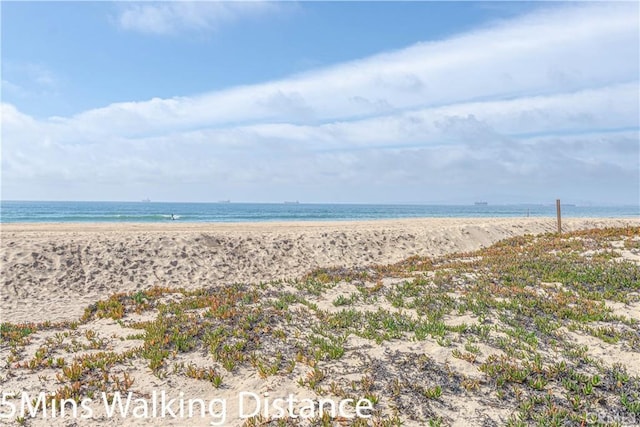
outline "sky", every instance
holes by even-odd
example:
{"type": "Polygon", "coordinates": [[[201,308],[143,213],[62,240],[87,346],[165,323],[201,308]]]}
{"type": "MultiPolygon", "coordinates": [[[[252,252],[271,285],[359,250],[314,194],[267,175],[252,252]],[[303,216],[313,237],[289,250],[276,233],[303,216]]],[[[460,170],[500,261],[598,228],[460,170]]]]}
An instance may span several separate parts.
{"type": "Polygon", "coordinates": [[[217,201],[347,203],[553,203],[557,197],[568,203],[640,205],[640,14],[638,2],[185,2],[1,2],[1,171],[3,200],[217,201]]]}

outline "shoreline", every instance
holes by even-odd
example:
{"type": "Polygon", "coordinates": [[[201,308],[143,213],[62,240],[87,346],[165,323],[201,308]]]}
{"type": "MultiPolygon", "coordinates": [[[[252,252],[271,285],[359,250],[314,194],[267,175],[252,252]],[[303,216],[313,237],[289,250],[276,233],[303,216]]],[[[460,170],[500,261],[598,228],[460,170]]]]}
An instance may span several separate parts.
{"type": "MultiPolygon", "coordinates": [[[[67,227],[86,228],[90,231],[109,231],[108,229],[117,227],[146,228],[152,229],[151,231],[161,231],[170,227],[174,230],[181,229],[200,231],[193,229],[220,227],[218,228],[257,227],[294,227],[298,228],[305,227],[311,228],[336,226],[347,227],[366,225],[391,225],[395,223],[438,222],[449,223],[453,225],[490,222],[517,221],[527,222],[550,221],[556,224],[556,215],[551,216],[521,216],[453,217],[420,217],[386,218],[332,220],[263,221],[205,222],[173,221],[169,220],[162,222],[35,222],[0,222],[0,233],[6,231],[23,231],[30,228],[39,231],[56,228],[61,229],[51,231],[63,231],[67,227]]],[[[566,221],[628,221],[634,223],[640,223],[640,216],[613,216],[609,217],[577,216],[562,216],[563,225],[566,221]]]]}

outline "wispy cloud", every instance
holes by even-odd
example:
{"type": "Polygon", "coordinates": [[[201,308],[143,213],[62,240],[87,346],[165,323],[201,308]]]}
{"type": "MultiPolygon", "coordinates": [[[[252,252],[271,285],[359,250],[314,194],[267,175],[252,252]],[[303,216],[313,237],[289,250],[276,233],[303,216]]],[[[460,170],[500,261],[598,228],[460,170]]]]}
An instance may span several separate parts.
{"type": "MultiPolygon", "coordinates": [[[[630,10],[638,7],[631,4],[611,6],[574,6],[570,11],[541,13],[498,28],[469,34],[440,42],[418,44],[405,49],[291,77],[287,79],[187,98],[155,99],[143,102],[121,103],[86,112],[72,119],[85,123],[109,121],[134,125],[131,131],[137,133],[163,129],[167,126],[216,126],[251,121],[320,121],[354,118],[419,107],[444,105],[475,99],[497,99],[558,92],[566,92],[605,85],[610,82],[636,81],[638,77],[637,20],[630,10]],[[565,19],[571,19],[575,22],[569,30],[565,19]],[[211,109],[224,104],[224,109],[211,109]]],[[[119,131],[128,132],[125,126],[119,131]]]]}
{"type": "Polygon", "coordinates": [[[37,95],[58,93],[61,83],[61,79],[50,69],[44,65],[36,63],[13,61],[3,61],[2,68],[3,79],[2,82],[2,89],[8,91],[12,94],[22,97],[37,95]]]}
{"type": "Polygon", "coordinates": [[[503,201],[537,201],[563,195],[576,199],[631,203],[638,201],[639,163],[639,69],[637,4],[598,4],[555,7],[488,28],[436,42],[422,43],[403,49],[266,83],[188,97],[115,104],[71,116],[38,121],[8,105],[3,105],[3,182],[6,197],[46,190],[49,197],[70,198],[72,186],[80,194],[93,194],[99,188],[103,198],[139,198],[142,193],[156,198],[281,200],[289,198],[342,201],[467,200],[480,196],[500,195],[503,201]]]}
{"type": "Polygon", "coordinates": [[[259,16],[278,8],[277,4],[264,1],[174,1],[170,2],[136,3],[123,5],[115,22],[123,29],[147,34],[164,35],[172,35],[185,32],[208,32],[217,30],[223,25],[232,23],[240,19],[259,16]]]}

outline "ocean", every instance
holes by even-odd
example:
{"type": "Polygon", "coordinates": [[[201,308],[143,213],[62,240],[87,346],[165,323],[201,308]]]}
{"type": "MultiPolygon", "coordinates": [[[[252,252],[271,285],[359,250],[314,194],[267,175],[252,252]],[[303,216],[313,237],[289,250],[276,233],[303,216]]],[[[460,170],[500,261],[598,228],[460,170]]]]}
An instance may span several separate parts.
{"type": "MultiPolygon", "coordinates": [[[[0,223],[27,222],[31,223],[70,222],[165,222],[172,221],[172,215],[175,220],[186,222],[241,222],[365,220],[428,217],[538,217],[556,217],[555,205],[387,205],[365,204],[231,203],[175,203],[153,202],[48,202],[26,201],[0,201],[0,223]]],[[[640,217],[640,208],[636,206],[586,206],[564,205],[562,209],[562,217],[620,217],[625,218],[640,217]]]]}

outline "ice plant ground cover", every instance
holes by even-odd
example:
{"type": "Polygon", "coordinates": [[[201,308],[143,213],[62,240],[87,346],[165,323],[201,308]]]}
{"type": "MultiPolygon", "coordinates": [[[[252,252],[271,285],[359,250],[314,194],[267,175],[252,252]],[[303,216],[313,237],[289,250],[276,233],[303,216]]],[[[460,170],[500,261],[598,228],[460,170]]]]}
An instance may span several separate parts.
{"type": "MultiPolygon", "coordinates": [[[[131,392],[134,398],[146,399],[160,389],[192,399],[233,401],[240,393],[318,400],[367,399],[375,406],[371,418],[336,417],[325,411],[304,419],[309,425],[447,425],[452,424],[561,425],[599,422],[640,423],[640,228],[630,227],[511,238],[473,253],[459,253],[437,258],[413,257],[392,265],[321,269],[296,279],[255,284],[236,283],[193,291],[161,287],[113,296],[88,307],[83,317],[74,322],[25,324],[3,323],[0,327],[0,389],[4,394],[0,416],[13,407],[36,407],[36,413],[11,413],[10,423],[45,426],[73,419],[74,402],[106,396],[108,402],[131,392]],[[60,415],[60,401],[66,409],[62,418],[45,418],[44,413],[60,415]],[[40,403],[36,400],[43,389],[47,395],[40,403]],[[35,399],[24,403],[23,395],[35,399]]],[[[299,425],[301,421],[290,416],[278,417],[269,408],[252,417],[240,417],[236,407],[230,407],[227,425],[299,425]]],[[[116,421],[98,408],[92,414],[92,423],[110,425],[116,421]]],[[[192,424],[207,424],[212,420],[196,418],[192,424]]]]}

